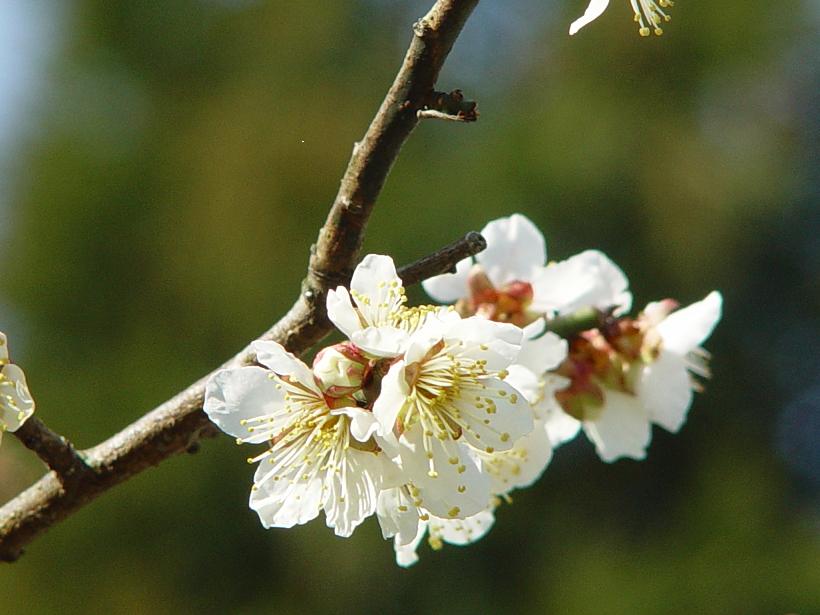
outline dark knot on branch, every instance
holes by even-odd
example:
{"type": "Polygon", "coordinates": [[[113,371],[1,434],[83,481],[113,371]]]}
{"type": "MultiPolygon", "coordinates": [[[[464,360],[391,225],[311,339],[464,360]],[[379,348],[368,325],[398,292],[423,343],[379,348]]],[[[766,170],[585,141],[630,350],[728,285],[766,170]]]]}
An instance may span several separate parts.
{"type": "Polygon", "coordinates": [[[465,99],[460,89],[456,89],[448,93],[432,91],[423,102],[423,108],[417,111],[417,117],[422,118],[439,119],[462,122],[473,122],[477,120],[479,115],[476,101],[465,99]]]}

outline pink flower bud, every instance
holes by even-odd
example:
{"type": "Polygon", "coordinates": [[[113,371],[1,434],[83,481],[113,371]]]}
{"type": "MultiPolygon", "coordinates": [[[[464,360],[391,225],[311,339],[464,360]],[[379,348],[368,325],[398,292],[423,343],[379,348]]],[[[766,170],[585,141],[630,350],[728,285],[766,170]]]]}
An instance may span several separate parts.
{"type": "Polygon", "coordinates": [[[370,368],[369,361],[356,346],[349,342],[345,342],[322,349],[316,356],[313,363],[313,371],[315,379],[327,396],[336,397],[344,397],[360,389],[370,368]]]}

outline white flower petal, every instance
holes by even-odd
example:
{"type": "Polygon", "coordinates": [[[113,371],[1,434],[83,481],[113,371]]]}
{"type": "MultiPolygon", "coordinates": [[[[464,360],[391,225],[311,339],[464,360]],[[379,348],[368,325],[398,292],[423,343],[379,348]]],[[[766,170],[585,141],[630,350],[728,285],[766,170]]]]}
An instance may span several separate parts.
{"type": "Polygon", "coordinates": [[[287,376],[321,395],[321,392],[317,385],[311,369],[292,354],[286,351],[280,344],[270,341],[255,341],[252,345],[257,355],[257,361],[268,368],[279,376],[287,376]]]}
{"type": "Polygon", "coordinates": [[[338,472],[330,472],[322,505],[325,512],[327,526],[335,529],[336,536],[349,537],[360,523],[375,512],[382,473],[383,455],[351,449],[346,452],[344,467],[338,472]]]}
{"type": "Polygon", "coordinates": [[[389,324],[391,315],[395,313],[402,305],[402,282],[398,276],[392,258],[383,255],[369,254],[357,265],[351,280],[351,293],[362,316],[369,325],[378,326],[389,324]]]}
{"type": "Polygon", "coordinates": [[[492,528],[495,518],[492,510],[483,510],[475,515],[462,519],[441,519],[437,517],[431,518],[428,530],[431,534],[439,535],[446,542],[454,545],[463,546],[474,542],[480,539],[492,528]]]}
{"type": "Polygon", "coordinates": [[[219,371],[208,380],[205,393],[204,410],[210,419],[224,432],[249,443],[261,443],[267,441],[281,430],[288,420],[285,410],[285,400],[283,394],[269,377],[270,372],[260,367],[250,366],[219,371]]]}
{"type": "Polygon", "coordinates": [[[546,260],[546,249],[544,237],[535,225],[527,218],[519,213],[506,218],[501,218],[488,223],[481,232],[487,243],[487,248],[475,257],[496,288],[513,281],[530,281],[535,268],[543,266],[546,260]]]}
{"type": "Polygon", "coordinates": [[[9,361],[9,357],[7,336],[2,332],[0,332],[0,364],[4,364],[9,361]]]}
{"type": "Polygon", "coordinates": [[[490,499],[490,482],[488,477],[480,471],[476,461],[472,457],[466,445],[450,440],[443,441],[433,437],[429,448],[432,458],[428,459],[422,441],[422,429],[418,424],[401,434],[400,445],[402,467],[419,492],[419,506],[442,518],[463,518],[477,513],[485,508],[490,499]],[[431,476],[431,467],[435,469],[435,474],[431,476]]]}
{"type": "Polygon", "coordinates": [[[529,369],[519,364],[513,364],[507,370],[508,374],[504,381],[511,385],[515,389],[521,393],[530,404],[536,403],[540,399],[543,389],[543,384],[535,374],[529,369]]]}
{"type": "Polygon", "coordinates": [[[684,422],[693,397],[690,377],[687,371],[685,359],[679,355],[662,351],[658,359],[643,368],[638,385],[638,394],[648,411],[651,420],[667,430],[674,433],[678,431],[684,422]]]}
{"type": "Polygon", "coordinates": [[[464,440],[480,451],[509,450],[515,442],[533,429],[533,417],[531,408],[525,397],[508,383],[497,379],[486,379],[486,390],[491,392],[492,397],[485,392],[486,398],[479,403],[482,407],[477,407],[475,397],[457,399],[452,402],[459,409],[460,422],[465,428],[463,434],[464,440]]]}
{"type": "Polygon", "coordinates": [[[416,563],[418,560],[417,550],[420,543],[426,533],[428,522],[419,522],[416,534],[411,541],[404,543],[399,542],[397,535],[394,541],[394,547],[397,565],[406,568],[416,563]]]}
{"type": "Polygon", "coordinates": [[[526,367],[537,375],[556,368],[563,362],[567,355],[568,346],[566,341],[554,333],[548,332],[536,339],[524,339],[519,353],[515,362],[526,367]]]}
{"type": "Polygon", "coordinates": [[[423,360],[432,347],[442,340],[444,333],[450,325],[438,319],[434,319],[427,322],[418,330],[412,334],[404,351],[404,362],[408,364],[412,364],[423,360]]]}
{"type": "Polygon", "coordinates": [[[388,434],[392,432],[399,414],[406,402],[410,389],[405,376],[406,366],[402,360],[392,365],[382,380],[380,393],[373,406],[373,415],[381,426],[381,434],[388,434]]]}
{"type": "Polygon", "coordinates": [[[534,295],[532,310],[545,312],[570,313],[584,307],[595,307],[602,310],[617,305],[616,315],[630,310],[633,297],[628,290],[628,281],[622,270],[603,253],[596,250],[588,250],[563,261],[552,264],[539,270],[532,282],[534,295]]]}
{"type": "Polygon", "coordinates": [[[498,323],[478,317],[471,317],[466,319],[452,322],[445,333],[446,340],[455,342],[454,346],[458,346],[457,353],[486,361],[486,368],[491,371],[503,370],[515,361],[521,348],[523,332],[520,328],[508,323],[498,323]]]}
{"type": "Polygon", "coordinates": [[[373,356],[386,358],[398,356],[403,353],[408,343],[410,336],[406,331],[390,326],[373,326],[354,332],[349,336],[352,342],[363,351],[373,356]]]}
{"type": "Polygon", "coordinates": [[[554,448],[575,438],[581,427],[581,422],[563,411],[563,410],[552,397],[548,402],[539,405],[539,409],[543,411],[544,415],[543,418],[546,431],[554,448]]]}
{"type": "Polygon", "coordinates": [[[0,371],[0,434],[4,431],[14,432],[34,413],[35,403],[29,392],[23,370],[15,364],[5,364],[0,371]]]}
{"type": "Polygon", "coordinates": [[[576,20],[570,25],[569,34],[573,35],[586,25],[599,17],[605,10],[608,6],[610,0],[591,0],[583,16],[576,20]]]}
{"type": "Polygon", "coordinates": [[[494,493],[498,495],[507,493],[513,489],[526,487],[534,483],[543,473],[552,458],[552,446],[545,427],[543,421],[536,421],[534,428],[530,433],[519,439],[510,450],[497,452],[490,455],[484,454],[480,455],[482,466],[492,479],[492,488],[494,493]]]}
{"type": "Polygon", "coordinates": [[[395,545],[409,545],[417,536],[420,522],[418,510],[413,504],[404,487],[397,487],[380,491],[376,512],[384,539],[395,537],[395,545]]]}
{"type": "Polygon", "coordinates": [[[355,332],[362,328],[362,324],[358,314],[353,304],[347,289],[340,285],[336,290],[332,290],[328,291],[326,303],[327,312],[329,320],[342,332],[349,337],[355,332]]]}
{"type": "Polygon", "coordinates": [[[273,475],[264,461],[257,468],[254,481],[255,487],[251,492],[249,504],[250,508],[257,512],[263,527],[269,528],[274,527],[287,528],[306,523],[318,516],[321,506],[323,490],[323,482],[318,476],[314,475],[306,480],[300,476],[298,467],[292,465],[289,473],[281,476],[279,480],[274,480],[273,475]]]}
{"type": "Polygon", "coordinates": [[[605,404],[598,417],[593,421],[584,420],[583,426],[587,435],[594,444],[599,456],[603,461],[611,462],[621,457],[630,457],[634,459],[643,459],[651,436],[651,431],[649,418],[645,409],[637,397],[611,390],[606,390],[605,404]]]}
{"type": "Polygon", "coordinates": [[[374,296],[378,294],[385,283],[396,281],[402,282],[399,278],[392,258],[385,255],[367,254],[357,266],[351,280],[350,288],[360,294],[374,296]]]}
{"type": "Polygon", "coordinates": [[[440,303],[449,304],[454,303],[460,299],[468,297],[469,291],[467,284],[468,275],[473,263],[472,258],[466,258],[457,263],[455,273],[448,273],[432,277],[422,282],[423,288],[432,299],[440,303]]]}
{"type": "Polygon", "coordinates": [[[700,301],[672,313],[656,327],[662,339],[664,349],[681,355],[687,354],[702,344],[709,336],[720,319],[722,311],[722,295],[716,291],[712,291],[707,297],[700,301]]]}

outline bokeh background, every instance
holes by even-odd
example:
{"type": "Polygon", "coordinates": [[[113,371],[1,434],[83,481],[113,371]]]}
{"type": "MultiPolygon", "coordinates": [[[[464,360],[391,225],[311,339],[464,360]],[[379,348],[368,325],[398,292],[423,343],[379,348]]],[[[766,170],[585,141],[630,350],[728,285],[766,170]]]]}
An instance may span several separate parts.
{"type": "MultiPolygon", "coordinates": [[[[614,0],[607,13],[572,39],[565,32],[586,1],[485,0],[475,12],[441,76],[441,89],[459,88],[480,101],[481,120],[473,126],[426,122],[412,135],[390,177],[369,228],[365,248],[408,262],[497,217],[523,211],[544,230],[553,260],[593,247],[606,251],[630,276],[637,305],[669,295],[688,304],[717,287],[725,296],[725,317],[709,342],[715,375],[678,436],[656,430],[646,461],[602,464],[583,437],[560,449],[542,480],[500,509],[494,531],[472,548],[422,549],[422,561],[409,571],[400,569],[373,519],[344,541],[318,521],[292,530],[263,531],[246,503],[252,469],[229,437],[206,442],[198,455],[177,457],[117,488],[37,540],[17,565],[0,567],[2,613],[491,613],[820,613],[820,75],[820,4],[815,0],[677,3],[663,38],[639,38],[626,0],[614,0]]],[[[355,141],[368,125],[402,58],[412,23],[432,1],[374,0],[308,2],[205,0],[1,0],[0,10],[0,330],[8,332],[16,361],[26,370],[42,419],[83,447],[96,444],[220,363],[280,316],[294,299],[313,242],[355,141]]],[[[11,437],[0,448],[0,502],[38,479],[44,468],[11,437]]]]}

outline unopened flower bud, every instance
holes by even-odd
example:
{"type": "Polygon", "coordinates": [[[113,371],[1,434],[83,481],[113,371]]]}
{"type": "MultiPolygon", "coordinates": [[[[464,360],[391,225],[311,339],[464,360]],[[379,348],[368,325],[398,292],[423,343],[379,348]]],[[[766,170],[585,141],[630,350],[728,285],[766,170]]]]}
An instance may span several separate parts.
{"type": "Polygon", "coordinates": [[[316,356],[313,363],[313,374],[326,395],[333,397],[342,397],[350,394],[361,388],[369,369],[369,361],[353,344],[346,342],[322,349],[316,356]]]}

